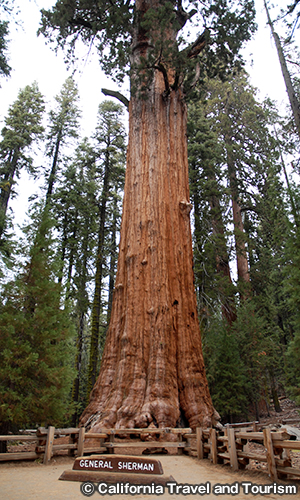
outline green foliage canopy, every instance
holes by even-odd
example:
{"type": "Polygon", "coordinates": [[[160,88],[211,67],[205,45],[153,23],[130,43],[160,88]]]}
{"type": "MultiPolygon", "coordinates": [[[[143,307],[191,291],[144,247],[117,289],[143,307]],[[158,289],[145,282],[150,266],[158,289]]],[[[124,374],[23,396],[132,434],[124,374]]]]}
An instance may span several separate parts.
{"type": "Polygon", "coordinates": [[[61,286],[55,282],[55,263],[52,249],[53,241],[49,233],[52,221],[41,211],[28,229],[30,238],[34,240],[31,246],[27,261],[15,280],[8,283],[3,289],[0,306],[0,422],[10,425],[22,425],[60,424],[66,421],[69,408],[69,395],[71,387],[73,372],[71,361],[73,355],[72,338],[74,334],[68,311],[60,305],[61,286]]]}
{"type": "Polygon", "coordinates": [[[9,23],[0,21],[0,75],[9,76],[10,74],[11,68],[8,63],[6,55],[6,50],[7,52],[8,46],[7,37],[9,32],[8,29],[8,24],[9,23]]]}
{"type": "Polygon", "coordinates": [[[44,100],[35,81],[32,85],[28,85],[19,91],[18,97],[14,103],[9,107],[8,114],[5,120],[5,125],[2,130],[2,139],[0,142],[0,239],[5,228],[6,220],[6,215],[9,199],[13,192],[13,186],[16,177],[19,177],[21,169],[24,168],[32,175],[36,175],[37,171],[34,165],[30,149],[34,141],[40,139],[44,131],[42,124],[42,118],[44,110],[44,100]]]}
{"type": "Polygon", "coordinates": [[[228,69],[240,64],[239,50],[245,40],[249,40],[256,27],[254,20],[255,12],[253,0],[234,1],[224,0],[186,2],[185,10],[180,0],[174,1],[165,0],[161,2],[153,1],[143,4],[139,2],[118,0],[114,2],[107,0],[58,0],[52,10],[42,10],[41,26],[39,31],[59,47],[68,49],[67,58],[74,57],[76,41],[80,38],[86,45],[95,44],[99,53],[101,67],[109,76],[113,75],[120,83],[126,75],[141,74],[141,72],[152,74],[155,69],[159,69],[166,75],[169,68],[175,69],[177,73],[177,84],[183,77],[183,73],[190,66],[195,69],[198,55],[205,44],[206,48],[202,63],[211,74],[226,74],[228,69]],[[181,29],[194,17],[197,28],[202,34],[190,45],[184,36],[179,36],[181,29]],[[136,49],[142,43],[147,44],[147,50],[142,59],[134,57],[136,49]]]}
{"type": "Polygon", "coordinates": [[[12,68],[9,66],[7,53],[8,47],[9,25],[9,20],[12,16],[14,0],[0,0],[0,17],[2,18],[0,21],[0,76],[9,76],[12,68]]]}

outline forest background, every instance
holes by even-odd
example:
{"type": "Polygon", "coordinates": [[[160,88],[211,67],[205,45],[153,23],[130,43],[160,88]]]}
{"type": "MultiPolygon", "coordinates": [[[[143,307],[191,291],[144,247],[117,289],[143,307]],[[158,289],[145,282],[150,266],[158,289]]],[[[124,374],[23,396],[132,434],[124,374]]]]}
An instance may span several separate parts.
{"type": "MultiPolygon", "coordinates": [[[[98,372],[110,314],[117,260],[126,156],[126,109],[115,100],[105,100],[93,107],[98,121],[87,137],[82,133],[80,95],[75,75],[67,77],[61,88],[48,104],[34,81],[29,80],[4,112],[0,146],[1,202],[0,211],[1,291],[0,320],[0,434],[21,426],[77,424],[98,372]],[[17,194],[31,193],[28,213],[20,234],[15,218],[17,194]]],[[[195,282],[207,375],[214,404],[224,422],[259,416],[261,409],[268,409],[272,398],[276,410],[280,411],[279,395],[286,394],[300,404],[300,334],[299,135],[290,110],[267,98],[263,100],[250,84],[251,67],[248,74],[243,69],[222,80],[206,78],[188,97],[189,122],[188,137],[193,230],[195,282]]],[[[299,57],[296,40],[297,1],[289,16],[280,17],[280,8],[275,6],[270,12],[280,36],[296,95],[299,96],[299,57]]],[[[5,50],[9,47],[8,24],[2,22],[0,34],[1,66],[2,80],[11,73],[5,50]]],[[[18,17],[12,3],[1,0],[0,5],[8,23],[13,23],[18,17]]]]}

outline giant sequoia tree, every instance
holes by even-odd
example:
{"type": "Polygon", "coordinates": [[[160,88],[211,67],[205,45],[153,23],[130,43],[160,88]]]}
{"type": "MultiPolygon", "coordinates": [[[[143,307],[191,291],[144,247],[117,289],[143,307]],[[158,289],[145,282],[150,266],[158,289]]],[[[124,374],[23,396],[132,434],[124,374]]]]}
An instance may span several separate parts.
{"type": "Polygon", "coordinates": [[[126,73],[130,75],[131,95],[129,106],[129,139],[119,259],[111,317],[100,373],[81,421],[87,428],[118,427],[177,426],[184,419],[192,427],[199,425],[212,425],[218,417],[211,402],[204,368],[193,278],[193,261],[189,214],[190,210],[187,155],[185,90],[194,86],[202,63],[202,71],[225,74],[239,61],[237,56],[243,40],[248,39],[253,28],[254,9],[252,0],[237,2],[218,0],[192,3],[192,11],[187,3],[185,11],[180,0],[115,0],[59,0],[50,12],[43,10],[41,32],[72,52],[78,39],[97,44],[102,68],[109,74],[113,71],[117,80],[121,80],[126,73]],[[186,24],[197,17],[201,25],[200,34],[193,44],[184,43],[181,33],[186,24]]]}

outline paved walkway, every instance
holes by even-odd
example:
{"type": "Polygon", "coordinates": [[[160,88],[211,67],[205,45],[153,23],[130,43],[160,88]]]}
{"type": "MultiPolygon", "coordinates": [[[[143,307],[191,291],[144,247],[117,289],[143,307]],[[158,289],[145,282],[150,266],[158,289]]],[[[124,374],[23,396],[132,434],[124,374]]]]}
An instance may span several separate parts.
{"type": "MultiPolygon", "coordinates": [[[[240,500],[276,500],[280,499],[287,500],[291,499],[300,500],[300,481],[292,483],[284,482],[277,482],[280,486],[285,488],[289,485],[297,485],[297,493],[292,495],[287,493],[281,494],[272,490],[267,494],[266,485],[272,484],[265,474],[245,471],[232,472],[228,467],[219,465],[214,466],[207,460],[198,461],[197,459],[186,456],[170,455],[154,456],[161,461],[165,475],[172,475],[178,484],[185,485],[202,485],[199,492],[192,494],[192,487],[188,493],[188,487],[181,487],[180,492],[176,492],[176,488],[165,489],[164,493],[159,495],[153,494],[142,494],[130,495],[126,494],[100,495],[97,489],[91,497],[94,500],[105,498],[110,498],[118,500],[131,500],[182,499],[231,500],[235,499],[240,500]],[[228,494],[228,488],[232,490],[228,494]]],[[[82,500],[86,498],[80,491],[81,482],[59,481],[59,477],[64,470],[72,469],[73,460],[66,457],[59,457],[56,462],[54,458],[49,466],[29,462],[0,464],[0,500],[82,500]]]]}

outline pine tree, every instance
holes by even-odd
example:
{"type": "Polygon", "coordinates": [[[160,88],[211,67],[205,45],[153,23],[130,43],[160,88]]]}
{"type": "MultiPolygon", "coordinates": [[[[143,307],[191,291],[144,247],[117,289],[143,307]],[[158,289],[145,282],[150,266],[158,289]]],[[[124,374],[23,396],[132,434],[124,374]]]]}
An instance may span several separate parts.
{"type": "Polygon", "coordinates": [[[102,177],[102,190],[99,201],[99,222],[96,264],[95,285],[91,322],[91,345],[89,365],[88,384],[88,395],[96,382],[99,345],[100,318],[102,307],[102,292],[104,269],[104,244],[107,221],[107,207],[113,180],[116,176],[116,170],[120,167],[120,162],[125,160],[125,132],[124,127],[120,119],[122,114],[122,108],[118,105],[110,101],[104,101],[99,107],[99,123],[98,123],[95,137],[97,141],[97,156],[101,163],[102,177]]]}
{"type": "Polygon", "coordinates": [[[9,19],[11,18],[13,11],[14,4],[14,0],[0,0],[0,12],[1,16],[0,25],[0,76],[6,76],[6,77],[10,76],[11,70],[12,68],[9,66],[7,53],[8,49],[8,41],[7,37],[9,36],[9,21],[3,18],[9,19]]]}
{"type": "Polygon", "coordinates": [[[78,101],[79,97],[77,87],[72,77],[68,77],[64,83],[60,93],[55,98],[57,105],[55,110],[50,111],[49,116],[49,131],[47,137],[47,145],[46,154],[51,158],[52,162],[51,168],[47,183],[46,204],[48,204],[53,193],[54,182],[57,181],[58,169],[62,147],[66,145],[71,138],[78,138],[78,132],[80,112],[78,106],[78,101]]]}
{"type": "Polygon", "coordinates": [[[239,421],[243,418],[247,418],[249,406],[249,395],[251,383],[247,375],[247,368],[240,356],[240,347],[234,332],[229,332],[225,324],[220,323],[215,319],[212,324],[208,334],[205,336],[204,347],[205,358],[208,376],[208,380],[213,402],[215,407],[220,414],[224,423],[227,422],[239,421]]]}
{"type": "Polygon", "coordinates": [[[8,23],[6,22],[0,21],[0,75],[9,76],[11,71],[11,68],[8,63],[6,53],[8,48],[7,37],[9,33],[8,28],[8,23]]]}
{"type": "Polygon", "coordinates": [[[44,129],[41,123],[44,110],[44,105],[43,98],[35,82],[31,86],[27,86],[19,92],[17,100],[10,107],[8,111],[8,115],[5,119],[5,126],[2,130],[2,139],[0,143],[0,186],[1,190],[0,195],[0,239],[3,239],[3,235],[6,227],[6,215],[10,197],[13,193],[13,185],[16,183],[15,178],[19,176],[22,168],[24,168],[32,175],[36,175],[36,170],[32,157],[28,155],[33,142],[41,137],[44,129]]]}
{"type": "Polygon", "coordinates": [[[291,334],[288,340],[285,361],[285,368],[287,391],[290,397],[294,399],[298,405],[300,402],[300,319],[299,295],[300,277],[299,269],[300,249],[300,237],[299,228],[291,230],[286,249],[287,261],[284,271],[285,278],[284,287],[284,291],[288,298],[287,302],[286,313],[291,320],[291,334]]]}
{"type": "MultiPolygon", "coordinates": [[[[291,321],[287,298],[283,292],[284,286],[285,244],[289,230],[288,219],[284,199],[284,191],[281,179],[281,163],[278,148],[278,140],[273,128],[274,120],[278,124],[280,120],[274,109],[274,105],[268,100],[261,104],[256,100],[255,91],[248,83],[246,76],[242,74],[225,83],[216,80],[207,82],[207,93],[199,104],[201,111],[200,118],[190,126],[195,126],[190,138],[191,166],[199,162],[198,169],[202,184],[194,184],[195,191],[203,206],[208,208],[202,214],[203,227],[199,231],[207,241],[201,256],[196,250],[195,255],[205,269],[204,278],[208,284],[205,289],[207,303],[216,304],[215,293],[221,289],[216,278],[216,265],[212,256],[220,251],[219,241],[212,238],[215,222],[215,212],[208,209],[212,195],[222,201],[223,213],[227,209],[226,186],[222,180],[227,177],[229,185],[231,180],[227,170],[228,160],[228,112],[231,121],[234,125],[231,130],[231,148],[230,152],[235,168],[235,188],[238,192],[240,211],[243,218],[243,238],[247,245],[247,257],[251,282],[252,295],[250,302],[237,302],[237,316],[227,334],[235,332],[235,340],[245,367],[248,379],[253,381],[248,387],[248,397],[255,407],[260,397],[268,397],[269,392],[276,403],[278,390],[282,390],[284,382],[283,359],[285,350],[290,338],[291,321]],[[201,129],[208,128],[213,139],[211,148],[202,140],[201,129]],[[208,165],[214,165],[216,176],[209,175],[208,165]],[[260,381],[263,381],[263,390],[260,392],[260,381]],[[211,291],[209,285],[215,286],[211,291]],[[202,153],[200,145],[204,145],[202,153]]],[[[204,338],[204,352],[207,360],[216,347],[214,332],[216,321],[220,321],[220,310],[215,307],[210,307],[204,338]]],[[[210,370],[212,366],[208,360],[208,380],[212,381],[210,370]]],[[[220,220],[228,224],[228,220],[222,215],[220,220]]],[[[219,392],[216,384],[210,390],[219,392]]],[[[231,289],[224,289],[226,295],[231,289]]],[[[213,204],[219,210],[220,205],[213,204]]],[[[208,131],[203,135],[209,137],[208,131]]],[[[277,401],[276,409],[280,409],[277,401]]],[[[192,110],[192,117],[196,116],[192,110]]],[[[222,328],[226,330],[224,323],[222,328]]]]}
{"type": "Polygon", "coordinates": [[[78,416],[83,410],[86,398],[87,347],[89,343],[88,330],[90,303],[89,290],[92,285],[95,256],[94,258],[97,236],[97,208],[96,201],[99,190],[96,175],[96,157],[95,150],[86,138],[76,148],[74,157],[69,160],[69,164],[65,165],[62,173],[60,186],[56,189],[52,197],[52,212],[56,222],[56,230],[58,234],[58,249],[57,256],[59,260],[58,281],[64,284],[64,301],[68,304],[72,304],[72,314],[77,336],[76,341],[75,367],[77,373],[73,383],[72,394],[72,399],[75,404],[75,411],[73,417],[73,425],[76,426],[78,422],[78,416]]]}
{"type": "Polygon", "coordinates": [[[228,201],[225,186],[221,185],[224,174],[222,169],[223,159],[218,137],[211,124],[205,115],[205,105],[198,93],[193,101],[189,104],[188,139],[191,197],[194,207],[195,228],[194,233],[194,253],[196,282],[199,292],[200,317],[209,316],[212,310],[216,311],[220,303],[223,315],[230,324],[235,320],[236,316],[234,295],[235,291],[232,283],[229,265],[229,251],[226,232],[226,222],[225,211],[228,201]]]}
{"type": "MultiPolygon", "coordinates": [[[[103,102],[99,109],[99,125],[91,142],[85,139],[79,144],[74,156],[62,172],[60,185],[53,194],[52,211],[56,220],[59,233],[59,254],[61,261],[59,280],[65,284],[66,300],[73,304],[73,314],[77,331],[76,362],[77,376],[73,383],[72,397],[77,406],[73,419],[74,425],[77,425],[78,415],[89,394],[87,391],[88,377],[88,347],[93,339],[89,323],[91,302],[90,291],[95,281],[93,270],[101,276],[99,307],[104,314],[107,306],[106,292],[104,288],[108,272],[108,257],[112,262],[116,260],[117,248],[109,242],[116,234],[119,222],[120,212],[118,197],[124,181],[124,131],[118,115],[122,112],[121,107],[113,103],[103,102]],[[102,258],[97,271],[97,250],[99,246],[99,232],[102,258]],[[105,180],[106,151],[109,151],[109,166],[105,180]],[[100,231],[102,219],[105,223],[105,228],[100,231]],[[102,209],[105,200],[105,218],[102,209]],[[103,189],[107,195],[103,197],[103,189]],[[110,140],[110,144],[105,143],[110,140]]],[[[98,325],[95,354],[98,368],[106,326],[102,312],[97,319],[98,325]]],[[[111,285],[114,278],[114,267],[111,263],[111,285]]]]}
{"type": "Polygon", "coordinates": [[[55,282],[56,263],[53,259],[53,242],[50,235],[50,228],[53,223],[50,219],[45,217],[44,209],[37,213],[28,230],[30,249],[26,262],[14,281],[6,284],[2,293],[0,321],[0,386],[1,400],[0,415],[1,427],[6,428],[45,425],[66,425],[71,413],[69,395],[74,372],[71,363],[73,353],[72,342],[74,334],[68,311],[61,308],[61,286],[55,282]],[[35,306],[34,312],[30,306],[33,299],[35,306]],[[46,225],[42,229],[42,237],[39,237],[41,225],[46,225]]]}

